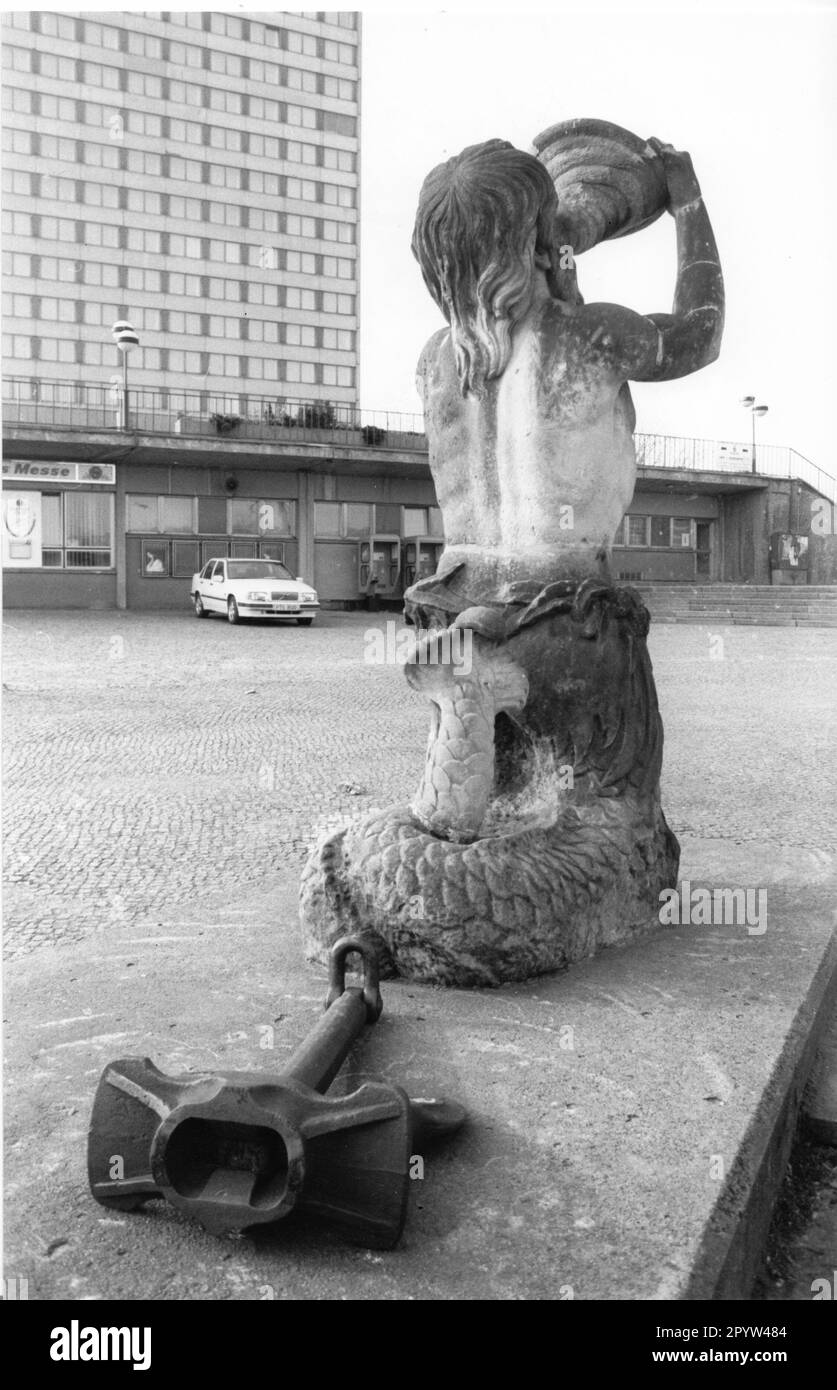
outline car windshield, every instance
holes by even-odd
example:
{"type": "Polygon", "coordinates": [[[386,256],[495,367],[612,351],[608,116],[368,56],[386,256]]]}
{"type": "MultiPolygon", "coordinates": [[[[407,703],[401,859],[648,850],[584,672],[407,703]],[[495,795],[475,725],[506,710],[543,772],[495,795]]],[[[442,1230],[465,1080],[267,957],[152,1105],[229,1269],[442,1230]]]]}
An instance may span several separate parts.
{"type": "Polygon", "coordinates": [[[227,563],[227,572],[229,580],[242,580],[246,579],[257,580],[292,579],[293,577],[282,563],[273,561],[232,561],[227,563]]]}

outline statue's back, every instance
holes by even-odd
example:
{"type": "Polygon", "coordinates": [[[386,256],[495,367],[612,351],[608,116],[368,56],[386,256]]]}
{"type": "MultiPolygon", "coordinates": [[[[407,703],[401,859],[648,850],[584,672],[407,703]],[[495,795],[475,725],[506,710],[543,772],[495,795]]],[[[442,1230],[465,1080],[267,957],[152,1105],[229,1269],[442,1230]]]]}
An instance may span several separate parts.
{"type": "Polygon", "coordinates": [[[423,355],[423,392],[432,471],[445,520],[448,552],[473,545],[507,554],[516,567],[523,555],[547,572],[554,560],[575,555],[581,567],[597,568],[596,554],[607,548],[632,495],[635,479],[634,414],[627,386],[613,370],[605,346],[597,348],[606,335],[594,307],[571,309],[553,300],[545,300],[516,326],[511,356],[501,376],[488,380],[480,397],[462,394],[450,332],[436,334],[423,355]]]}

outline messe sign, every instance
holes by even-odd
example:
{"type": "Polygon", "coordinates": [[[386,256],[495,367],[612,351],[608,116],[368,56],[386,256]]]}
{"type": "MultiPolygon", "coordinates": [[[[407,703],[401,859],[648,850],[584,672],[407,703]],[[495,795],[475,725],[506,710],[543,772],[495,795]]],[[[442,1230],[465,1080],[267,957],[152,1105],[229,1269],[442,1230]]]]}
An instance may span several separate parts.
{"type": "Polygon", "coordinates": [[[24,460],[4,460],[2,464],[2,475],[4,479],[13,479],[21,481],[76,483],[114,485],[116,472],[114,464],[60,462],[39,462],[24,460]]]}

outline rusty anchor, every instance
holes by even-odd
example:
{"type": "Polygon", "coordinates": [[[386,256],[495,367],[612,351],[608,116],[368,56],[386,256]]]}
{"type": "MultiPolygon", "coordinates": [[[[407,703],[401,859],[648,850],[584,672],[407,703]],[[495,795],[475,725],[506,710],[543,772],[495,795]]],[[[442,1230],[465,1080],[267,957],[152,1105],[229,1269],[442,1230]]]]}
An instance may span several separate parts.
{"type": "Polygon", "coordinates": [[[103,1206],[131,1211],[150,1198],[162,1197],[215,1234],[276,1222],[295,1212],[329,1220],[356,1244],[390,1249],[400,1238],[407,1212],[411,1159],[428,1143],[454,1133],[465,1118],[462,1106],[438,1100],[410,1100],[401,1088],[383,1079],[367,1080],[349,1095],[325,1095],[364,1025],[375,1023],[382,1009],[376,961],[368,947],[357,937],[343,937],[331,950],[325,1012],[280,1073],[222,1071],[172,1076],[162,1073],[148,1058],[134,1057],[111,1062],[100,1079],[93,1106],[88,1143],[88,1173],[92,1195],[103,1206]],[[352,952],[363,957],[362,987],[345,987],[346,959],[352,952]]]}

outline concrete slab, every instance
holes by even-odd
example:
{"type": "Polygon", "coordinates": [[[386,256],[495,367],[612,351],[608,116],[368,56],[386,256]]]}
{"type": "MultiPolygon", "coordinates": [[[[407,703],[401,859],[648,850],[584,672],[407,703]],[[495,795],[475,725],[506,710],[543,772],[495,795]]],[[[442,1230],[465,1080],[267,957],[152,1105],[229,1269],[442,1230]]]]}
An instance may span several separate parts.
{"type": "Polygon", "coordinates": [[[447,1148],[428,1155],[400,1248],[387,1253],[351,1249],[319,1231],[282,1228],[258,1237],[215,1239],[157,1202],[140,1215],[104,1211],[88,1194],[85,1167],[86,1126],[95,1085],[108,1060],[147,1053],[163,1070],[278,1066],[319,1015],[323,977],[302,963],[296,941],[296,879],[293,873],[211,922],[178,908],[150,931],[112,930],[61,950],[44,947],[6,967],[6,1275],[28,1278],[31,1299],[546,1299],[641,1300],[747,1296],[760,1228],[769,1217],[770,1186],[781,1178],[781,1151],[817,1040],[816,1027],[837,986],[832,867],[827,855],[760,844],[685,838],[682,874],[694,887],[724,884],[767,889],[767,929],[759,936],[740,926],[679,926],[530,984],[464,994],[395,982],[384,987],[385,1013],[347,1064],[350,1075],[384,1073],[416,1095],[447,1095],[468,1107],[469,1125],[447,1148]]]}

